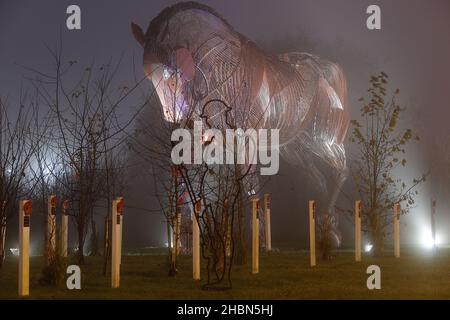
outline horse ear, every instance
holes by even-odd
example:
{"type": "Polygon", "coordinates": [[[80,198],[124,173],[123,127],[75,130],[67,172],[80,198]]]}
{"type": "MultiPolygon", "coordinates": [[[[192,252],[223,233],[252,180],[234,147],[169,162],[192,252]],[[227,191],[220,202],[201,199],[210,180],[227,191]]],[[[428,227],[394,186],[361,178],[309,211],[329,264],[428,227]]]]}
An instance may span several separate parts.
{"type": "Polygon", "coordinates": [[[181,71],[182,72],[182,76],[187,80],[191,80],[194,78],[195,72],[195,64],[191,54],[190,51],[185,48],[180,48],[176,50],[176,61],[177,69],[181,71]]]}
{"type": "Polygon", "coordinates": [[[143,31],[140,26],[132,22],[131,21],[131,26],[132,32],[135,38],[142,47],[144,47],[145,43],[145,37],[143,31]]]}

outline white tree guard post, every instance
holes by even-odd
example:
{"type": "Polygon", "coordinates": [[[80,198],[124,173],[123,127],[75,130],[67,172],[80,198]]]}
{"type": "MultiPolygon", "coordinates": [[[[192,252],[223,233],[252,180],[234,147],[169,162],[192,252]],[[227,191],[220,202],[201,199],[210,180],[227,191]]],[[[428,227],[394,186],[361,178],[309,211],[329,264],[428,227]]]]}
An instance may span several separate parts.
{"type": "Polygon", "coordinates": [[[111,278],[111,284],[112,288],[118,288],[120,285],[120,268],[121,262],[122,240],[122,234],[123,214],[124,200],[121,196],[113,201],[112,206],[112,239],[111,262],[112,271],[111,278]]]}
{"type": "Polygon", "coordinates": [[[358,199],[355,203],[354,213],[355,217],[355,261],[360,263],[361,259],[361,220],[362,206],[362,202],[358,199]]]}
{"type": "Polygon", "coordinates": [[[432,243],[434,249],[436,246],[436,227],[435,222],[436,204],[436,200],[432,199],[431,202],[431,225],[432,243]]]}
{"type": "Polygon", "coordinates": [[[200,280],[200,230],[198,222],[198,218],[197,218],[201,211],[201,202],[200,200],[195,203],[193,207],[192,216],[192,246],[193,268],[193,280],[200,280]]]}
{"type": "Polygon", "coordinates": [[[65,200],[62,205],[61,220],[61,256],[63,257],[67,257],[68,255],[68,219],[69,201],[65,200]]]}
{"type": "Polygon", "coordinates": [[[401,208],[399,203],[395,203],[393,208],[394,216],[393,226],[394,232],[394,255],[396,258],[400,258],[400,214],[401,208]]]}
{"type": "Polygon", "coordinates": [[[32,210],[32,202],[29,200],[21,200],[19,203],[19,274],[18,293],[21,297],[29,295],[29,258],[30,226],[30,222],[32,210]]]}
{"type": "MultiPolygon", "coordinates": [[[[119,266],[121,265],[122,249],[123,230],[123,207],[124,205],[122,201],[122,204],[119,204],[118,213],[119,211],[120,217],[120,223],[119,242],[118,251],[119,253],[119,266]]],[[[123,198],[121,197],[119,198],[123,201],[123,198]]]]}
{"type": "Polygon", "coordinates": [[[270,208],[271,198],[270,194],[265,193],[264,197],[264,201],[265,219],[265,248],[266,252],[270,252],[272,250],[271,241],[271,224],[270,213],[271,209],[270,208]]]}
{"type": "Polygon", "coordinates": [[[46,252],[47,264],[49,264],[51,259],[53,259],[56,252],[56,215],[57,197],[54,195],[49,195],[47,203],[47,250],[46,252]]]}
{"type": "Polygon", "coordinates": [[[251,199],[252,203],[252,274],[258,274],[259,272],[259,213],[260,205],[259,198],[256,197],[251,199]]]}
{"type": "Polygon", "coordinates": [[[314,200],[310,200],[309,203],[309,224],[310,244],[310,266],[312,267],[316,266],[316,258],[315,239],[315,226],[316,212],[315,214],[316,209],[316,205],[314,200]]]}

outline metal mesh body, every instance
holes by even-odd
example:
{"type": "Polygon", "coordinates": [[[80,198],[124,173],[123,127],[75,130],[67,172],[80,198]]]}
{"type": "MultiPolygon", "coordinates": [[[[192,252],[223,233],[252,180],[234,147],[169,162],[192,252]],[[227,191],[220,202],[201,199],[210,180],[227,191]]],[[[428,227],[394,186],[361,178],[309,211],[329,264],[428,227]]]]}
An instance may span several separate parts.
{"type": "Polygon", "coordinates": [[[304,167],[325,193],[327,213],[331,214],[334,227],[333,235],[338,246],[341,239],[337,230],[338,216],[334,214],[334,205],[346,176],[346,157],[343,143],[349,124],[346,81],[343,71],[338,65],[306,53],[288,53],[275,56],[265,53],[251,41],[236,31],[210,7],[192,2],[187,2],[168,7],[152,20],[145,34],[136,25],[132,26],[136,38],[144,47],[144,69],[156,89],[166,120],[190,128],[193,121],[202,119],[209,128],[226,129],[279,129],[279,149],[283,157],[293,164],[304,167]],[[323,164],[331,168],[334,178],[328,180],[323,173],[323,164]]]}
{"type": "Polygon", "coordinates": [[[345,77],[339,66],[306,53],[291,53],[274,56],[266,54],[252,42],[237,32],[212,9],[193,3],[184,3],[166,9],[151,22],[145,37],[144,65],[147,73],[152,80],[164,109],[166,119],[173,122],[181,122],[187,118],[196,119],[203,117],[212,128],[229,128],[228,122],[239,128],[263,128],[280,130],[280,154],[293,163],[308,168],[312,166],[311,155],[315,155],[334,168],[344,170],[346,166],[345,153],[343,142],[348,126],[348,118],[345,77]]]}

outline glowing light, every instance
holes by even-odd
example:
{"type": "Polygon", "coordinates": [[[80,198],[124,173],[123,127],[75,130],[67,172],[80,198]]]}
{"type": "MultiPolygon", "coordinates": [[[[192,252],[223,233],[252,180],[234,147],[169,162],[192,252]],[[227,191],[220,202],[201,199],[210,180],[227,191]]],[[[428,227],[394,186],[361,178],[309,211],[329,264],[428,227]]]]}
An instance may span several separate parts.
{"type": "Polygon", "coordinates": [[[373,246],[372,244],[366,244],[364,248],[365,253],[366,252],[370,252],[372,250],[373,246]]]}
{"type": "Polygon", "coordinates": [[[9,249],[11,253],[15,256],[19,256],[19,252],[20,254],[19,248],[11,248],[9,249]]]}
{"type": "Polygon", "coordinates": [[[422,234],[421,239],[420,243],[421,241],[422,246],[429,249],[433,248],[436,244],[432,236],[430,231],[423,231],[422,234]]]}
{"type": "Polygon", "coordinates": [[[438,233],[436,233],[435,238],[436,239],[433,239],[432,234],[430,228],[424,228],[421,233],[420,242],[420,244],[424,247],[428,249],[431,249],[442,244],[441,237],[438,233]]]}
{"type": "Polygon", "coordinates": [[[169,71],[167,67],[166,66],[163,70],[163,78],[164,80],[168,80],[171,76],[171,72],[169,71]]]}

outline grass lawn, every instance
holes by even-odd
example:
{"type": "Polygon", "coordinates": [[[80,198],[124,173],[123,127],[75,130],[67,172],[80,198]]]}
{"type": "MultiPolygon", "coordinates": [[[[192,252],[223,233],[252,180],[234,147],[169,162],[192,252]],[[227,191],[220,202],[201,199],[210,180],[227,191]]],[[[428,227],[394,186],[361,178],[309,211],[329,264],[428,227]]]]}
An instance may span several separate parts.
{"type": "MultiPolygon", "coordinates": [[[[251,266],[236,266],[233,273],[233,290],[219,292],[201,291],[199,282],[192,280],[191,256],[181,256],[178,275],[172,278],[167,276],[165,265],[165,256],[161,254],[124,256],[122,262],[121,285],[120,289],[110,289],[110,277],[103,277],[101,257],[87,257],[85,265],[81,267],[82,273],[82,290],[59,289],[38,285],[43,261],[42,257],[32,257],[30,261],[31,270],[30,279],[30,299],[37,299],[450,299],[450,249],[441,249],[434,254],[410,250],[402,253],[400,260],[389,256],[379,258],[363,257],[363,263],[354,263],[352,252],[339,252],[334,260],[326,262],[318,261],[317,267],[309,268],[309,257],[307,252],[293,251],[284,251],[261,256],[259,275],[250,275],[251,266]],[[378,265],[381,269],[381,290],[368,290],[366,286],[367,275],[366,268],[372,264],[378,265]]],[[[17,280],[18,258],[9,256],[0,272],[0,299],[17,299],[17,280]]]]}

